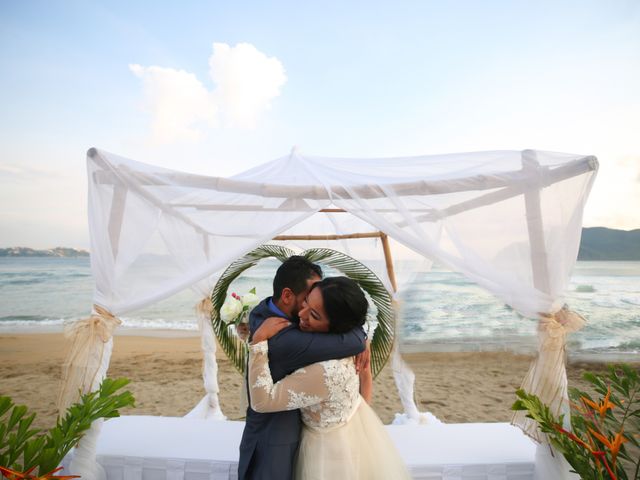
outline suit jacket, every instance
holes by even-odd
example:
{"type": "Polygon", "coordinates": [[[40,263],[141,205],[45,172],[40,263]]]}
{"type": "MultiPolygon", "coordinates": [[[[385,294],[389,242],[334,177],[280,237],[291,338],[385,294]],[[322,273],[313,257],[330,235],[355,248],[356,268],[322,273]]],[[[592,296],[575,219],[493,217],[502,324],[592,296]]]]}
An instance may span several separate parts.
{"type": "MultiPolygon", "coordinates": [[[[246,415],[246,423],[241,442],[238,475],[238,480],[291,480],[293,475],[295,458],[300,438],[301,428],[301,420],[299,410],[270,413],[258,413],[252,409],[249,402],[246,415]]],[[[300,368],[320,361],[348,357],[362,352],[365,347],[365,334],[363,329],[359,327],[345,334],[335,334],[304,332],[298,329],[297,325],[293,324],[269,339],[269,365],[274,383],[300,368]]],[[[279,316],[268,307],[268,297],[254,308],[250,315],[249,323],[251,336],[267,317],[279,316]]]]}

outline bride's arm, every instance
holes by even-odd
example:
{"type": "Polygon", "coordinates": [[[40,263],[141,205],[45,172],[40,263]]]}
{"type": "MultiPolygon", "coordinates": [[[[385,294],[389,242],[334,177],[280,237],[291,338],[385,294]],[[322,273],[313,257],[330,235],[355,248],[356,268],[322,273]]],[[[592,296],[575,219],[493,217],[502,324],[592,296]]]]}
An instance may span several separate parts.
{"type": "Polygon", "coordinates": [[[328,390],[325,384],[324,373],[324,368],[319,362],[297,370],[274,384],[268,364],[268,341],[261,342],[250,345],[249,360],[249,370],[248,379],[250,390],[250,400],[251,406],[255,411],[263,413],[297,409],[317,404],[328,397],[328,390]]]}
{"type": "Polygon", "coordinates": [[[367,346],[364,353],[359,356],[359,369],[360,391],[361,395],[370,406],[372,404],[373,388],[373,382],[370,358],[370,345],[367,341],[367,346]]]}

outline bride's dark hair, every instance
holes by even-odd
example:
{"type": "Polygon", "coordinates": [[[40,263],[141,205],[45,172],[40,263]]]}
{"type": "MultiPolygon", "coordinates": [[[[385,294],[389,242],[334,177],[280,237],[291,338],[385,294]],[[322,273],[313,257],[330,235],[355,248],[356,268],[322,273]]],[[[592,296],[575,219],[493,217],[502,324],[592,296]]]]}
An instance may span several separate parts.
{"type": "Polygon", "coordinates": [[[363,292],[357,283],[353,280],[347,277],[328,277],[312,285],[312,289],[317,287],[320,291],[323,299],[324,309],[329,320],[329,332],[334,333],[345,333],[358,326],[362,326],[365,322],[368,308],[368,302],[363,292]]]}

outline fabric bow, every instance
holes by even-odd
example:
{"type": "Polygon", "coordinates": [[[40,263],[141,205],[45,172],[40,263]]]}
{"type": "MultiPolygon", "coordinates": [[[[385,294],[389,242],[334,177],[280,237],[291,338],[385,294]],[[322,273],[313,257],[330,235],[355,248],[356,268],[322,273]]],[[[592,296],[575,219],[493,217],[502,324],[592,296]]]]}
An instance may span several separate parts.
{"type": "Polygon", "coordinates": [[[566,334],[575,332],[586,326],[586,319],[579,314],[569,309],[566,304],[561,309],[553,314],[544,313],[540,313],[540,317],[538,330],[541,335],[542,348],[546,350],[549,349],[560,349],[564,348],[566,334]]]}
{"type": "Polygon", "coordinates": [[[79,320],[65,328],[65,336],[68,338],[74,338],[80,336],[86,339],[92,339],[98,336],[104,344],[110,340],[116,327],[122,324],[122,321],[116,317],[110,312],[98,305],[94,305],[92,314],[87,318],[79,320]]]}
{"type": "Polygon", "coordinates": [[[203,317],[210,318],[213,310],[213,305],[211,299],[207,296],[202,299],[201,301],[196,304],[196,311],[199,316],[203,317]]]}
{"type": "Polygon", "coordinates": [[[122,322],[109,311],[98,305],[93,305],[93,313],[87,318],[79,320],[65,328],[65,336],[71,339],[71,346],[64,364],[60,389],[57,404],[61,415],[70,405],[78,401],[81,394],[88,391],[92,388],[103,362],[105,346],[112,338],[114,331],[122,322]]]}
{"type": "MultiPolygon", "coordinates": [[[[555,415],[562,413],[563,406],[567,405],[567,382],[565,364],[565,355],[566,335],[582,328],[586,323],[585,318],[565,306],[554,314],[540,313],[539,328],[539,351],[522,383],[521,388],[527,392],[535,394],[546,404],[555,415]]],[[[523,432],[538,442],[548,442],[547,437],[539,430],[537,422],[527,417],[524,411],[516,411],[513,416],[511,423],[521,428],[523,432]]]]}

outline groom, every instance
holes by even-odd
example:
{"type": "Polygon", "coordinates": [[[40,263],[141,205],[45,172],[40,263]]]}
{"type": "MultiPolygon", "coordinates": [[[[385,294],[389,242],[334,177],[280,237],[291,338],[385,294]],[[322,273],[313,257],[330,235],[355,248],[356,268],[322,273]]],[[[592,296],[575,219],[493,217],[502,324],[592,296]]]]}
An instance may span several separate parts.
{"type": "MultiPolygon", "coordinates": [[[[269,365],[274,383],[300,368],[321,361],[357,355],[365,350],[365,332],[359,327],[345,334],[336,334],[303,332],[297,328],[298,314],[312,285],[321,280],[322,272],[319,266],[300,256],[292,256],[279,267],[273,280],[273,296],[265,299],[252,310],[249,323],[251,337],[266,318],[275,316],[289,319],[293,323],[269,340],[269,365]]],[[[295,458],[301,434],[301,420],[299,410],[270,413],[257,413],[249,406],[246,413],[246,422],[240,446],[238,480],[292,480],[295,458]]]]}

